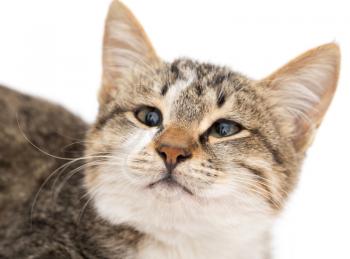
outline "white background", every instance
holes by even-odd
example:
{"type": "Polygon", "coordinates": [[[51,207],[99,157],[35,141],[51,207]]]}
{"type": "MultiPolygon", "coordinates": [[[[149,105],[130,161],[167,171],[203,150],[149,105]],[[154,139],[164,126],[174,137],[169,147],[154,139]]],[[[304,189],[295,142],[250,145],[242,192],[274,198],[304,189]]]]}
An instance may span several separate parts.
{"type": "MultiPolygon", "coordinates": [[[[275,1],[271,0],[209,1],[171,0],[148,1],[125,0],[144,26],[160,56],[169,61],[179,56],[187,56],[201,60],[227,65],[254,78],[260,78],[268,74],[298,54],[310,48],[328,42],[335,41],[340,44],[343,54],[341,75],[337,94],[305,163],[300,183],[276,228],[274,249],[277,259],[350,259],[350,171],[348,163],[350,146],[350,98],[349,94],[350,64],[350,20],[349,9],[345,0],[275,1]]],[[[101,77],[101,46],[104,20],[110,0],[0,0],[0,82],[22,91],[41,96],[62,104],[89,121],[94,119],[97,109],[96,95],[101,77]]]]}

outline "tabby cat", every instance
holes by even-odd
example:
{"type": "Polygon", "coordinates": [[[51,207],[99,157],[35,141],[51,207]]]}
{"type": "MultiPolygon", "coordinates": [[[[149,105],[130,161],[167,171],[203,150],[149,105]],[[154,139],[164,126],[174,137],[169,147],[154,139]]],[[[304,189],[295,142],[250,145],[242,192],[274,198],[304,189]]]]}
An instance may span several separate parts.
{"type": "Polygon", "coordinates": [[[272,226],[297,182],[301,164],[335,92],[340,64],[340,51],[335,43],[326,44],[306,52],[264,79],[253,80],[227,68],[185,59],[178,59],[171,63],[165,62],[158,57],[144,31],[132,14],[123,4],[116,0],[112,4],[106,21],[103,54],[103,78],[99,98],[99,113],[94,125],[88,125],[59,106],[0,87],[0,258],[111,258],[134,259],[270,259],[270,239],[272,226]]]}

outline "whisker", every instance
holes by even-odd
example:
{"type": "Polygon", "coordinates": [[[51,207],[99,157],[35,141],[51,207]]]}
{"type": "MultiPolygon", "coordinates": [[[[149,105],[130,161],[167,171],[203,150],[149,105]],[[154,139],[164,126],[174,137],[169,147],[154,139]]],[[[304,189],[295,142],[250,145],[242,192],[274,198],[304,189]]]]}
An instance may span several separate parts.
{"type": "Polygon", "coordinates": [[[102,183],[99,184],[93,187],[93,189],[87,190],[85,194],[83,195],[81,199],[87,197],[85,196],[89,196],[89,197],[83,206],[79,214],[77,225],[79,225],[81,221],[85,211],[89,203],[95,198],[96,194],[99,190],[104,184],[102,183]]]}
{"type": "MultiPolygon", "coordinates": [[[[54,200],[56,200],[59,193],[59,192],[62,188],[68,181],[71,178],[76,174],[80,172],[84,169],[98,165],[103,165],[106,163],[102,160],[97,160],[99,161],[91,161],[84,164],[74,169],[67,173],[69,175],[65,177],[58,188],[53,188],[54,192],[54,196],[53,194],[54,200]],[[56,189],[56,193],[55,191],[56,189]]],[[[57,179],[56,177],[56,179],[55,182],[57,179]]]]}
{"type": "MultiPolygon", "coordinates": [[[[39,189],[35,195],[33,200],[30,212],[30,216],[31,226],[32,228],[32,220],[35,207],[36,204],[40,194],[41,193],[43,189],[54,175],[58,173],[62,170],[64,170],[73,164],[77,162],[86,159],[93,158],[97,158],[100,156],[88,156],[84,157],[76,158],[65,163],[56,169],[51,173],[49,175],[44,181],[39,188],[39,189]]],[[[56,178],[53,186],[55,185],[57,178],[56,178]]],[[[105,157],[107,156],[103,156],[101,157],[105,157]]]]}
{"type": "Polygon", "coordinates": [[[253,189],[249,188],[249,191],[251,191],[261,196],[267,200],[272,202],[276,207],[280,207],[281,205],[281,204],[280,200],[277,200],[272,198],[274,194],[267,190],[261,187],[260,187],[258,182],[248,181],[246,180],[248,179],[240,178],[235,178],[235,181],[243,184],[243,187],[246,186],[245,188],[250,187],[254,187],[253,189]]]}
{"type": "Polygon", "coordinates": [[[36,149],[42,153],[48,156],[56,159],[65,160],[73,160],[73,158],[60,157],[60,156],[53,155],[47,152],[36,145],[27,137],[20,125],[20,123],[18,118],[18,114],[17,112],[16,117],[17,123],[19,130],[21,134],[29,144],[30,144],[36,149]]]}

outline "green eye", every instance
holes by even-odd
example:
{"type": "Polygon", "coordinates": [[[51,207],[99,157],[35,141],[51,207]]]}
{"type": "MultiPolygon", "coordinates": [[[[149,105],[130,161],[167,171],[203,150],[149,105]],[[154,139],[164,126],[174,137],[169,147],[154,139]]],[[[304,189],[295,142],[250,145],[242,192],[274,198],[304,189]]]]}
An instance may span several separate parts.
{"type": "Polygon", "coordinates": [[[155,127],[160,125],[162,121],[162,117],[161,113],[157,108],[145,106],[146,107],[142,107],[135,112],[135,117],[142,123],[150,127],[155,127]]]}
{"type": "Polygon", "coordinates": [[[231,136],[238,133],[242,130],[242,126],[235,122],[227,120],[218,120],[220,121],[216,121],[211,127],[208,134],[214,137],[219,138],[231,136]]]}

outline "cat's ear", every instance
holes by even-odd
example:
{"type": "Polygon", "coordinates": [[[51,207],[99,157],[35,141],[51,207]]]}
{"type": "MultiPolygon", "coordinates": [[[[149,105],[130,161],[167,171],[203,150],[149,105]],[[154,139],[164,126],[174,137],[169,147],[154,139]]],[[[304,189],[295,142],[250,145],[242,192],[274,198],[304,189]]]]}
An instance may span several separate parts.
{"type": "Polygon", "coordinates": [[[117,0],[114,0],[110,7],[105,24],[105,30],[103,48],[103,83],[100,95],[100,101],[104,101],[107,95],[111,95],[116,92],[120,91],[122,87],[130,87],[131,79],[139,73],[143,74],[160,64],[160,60],[155,51],[143,28],[128,8],[124,4],[117,0]]]}
{"type": "Polygon", "coordinates": [[[262,80],[263,83],[267,89],[268,98],[273,108],[279,115],[283,124],[283,130],[294,141],[295,147],[298,152],[304,152],[311,142],[316,131],[319,126],[332,99],[336,88],[340,66],[340,51],[338,46],[334,43],[330,43],[310,50],[291,61],[268,77],[262,80]]]}

